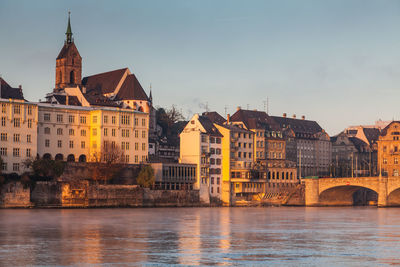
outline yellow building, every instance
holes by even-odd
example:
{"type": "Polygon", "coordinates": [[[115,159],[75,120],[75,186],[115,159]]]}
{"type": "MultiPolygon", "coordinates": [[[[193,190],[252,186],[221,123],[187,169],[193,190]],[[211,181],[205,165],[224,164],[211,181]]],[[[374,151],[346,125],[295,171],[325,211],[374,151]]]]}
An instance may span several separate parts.
{"type": "Polygon", "coordinates": [[[92,107],[70,106],[57,104],[39,103],[37,146],[37,154],[41,157],[67,161],[92,162],[101,160],[100,158],[106,146],[117,147],[124,155],[124,162],[131,164],[137,164],[142,162],[146,162],[148,153],[148,113],[139,112],[134,110],[109,107],[92,107]]]}
{"type": "Polygon", "coordinates": [[[379,137],[378,144],[378,171],[381,175],[386,176],[399,176],[400,166],[400,121],[393,121],[383,129],[379,137]]]}

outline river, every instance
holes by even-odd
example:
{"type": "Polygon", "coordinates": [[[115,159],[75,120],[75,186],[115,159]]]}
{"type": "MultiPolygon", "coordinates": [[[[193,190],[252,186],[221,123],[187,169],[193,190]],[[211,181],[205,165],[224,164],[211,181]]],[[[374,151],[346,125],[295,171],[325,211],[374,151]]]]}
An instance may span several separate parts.
{"type": "Polygon", "coordinates": [[[381,209],[370,207],[338,207],[322,208],[300,207],[272,207],[268,208],[159,208],[137,209],[52,209],[0,210],[0,266],[108,266],[112,265],[127,266],[143,265],[156,266],[171,264],[196,265],[224,265],[263,266],[267,265],[286,266],[380,266],[400,264],[400,209],[395,208],[381,209]]]}

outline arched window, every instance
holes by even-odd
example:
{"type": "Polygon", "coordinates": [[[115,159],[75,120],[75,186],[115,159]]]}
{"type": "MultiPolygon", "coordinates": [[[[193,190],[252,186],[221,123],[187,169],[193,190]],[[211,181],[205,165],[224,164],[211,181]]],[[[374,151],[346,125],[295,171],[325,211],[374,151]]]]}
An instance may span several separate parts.
{"type": "Polygon", "coordinates": [[[75,83],[75,76],[74,71],[71,71],[70,74],[70,82],[71,84],[75,83]]]}

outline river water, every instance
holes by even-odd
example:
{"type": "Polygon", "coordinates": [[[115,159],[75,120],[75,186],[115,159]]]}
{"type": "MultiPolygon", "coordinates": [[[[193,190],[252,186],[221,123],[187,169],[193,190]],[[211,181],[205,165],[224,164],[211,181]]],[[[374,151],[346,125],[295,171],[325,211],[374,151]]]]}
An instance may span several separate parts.
{"type": "Polygon", "coordinates": [[[164,208],[132,209],[65,209],[0,210],[0,266],[109,266],[113,265],[126,266],[146,265],[157,266],[172,264],[195,265],[294,266],[380,266],[400,264],[400,209],[395,208],[381,209],[370,207],[344,207],[326,208],[284,207],[272,208],[164,208]]]}

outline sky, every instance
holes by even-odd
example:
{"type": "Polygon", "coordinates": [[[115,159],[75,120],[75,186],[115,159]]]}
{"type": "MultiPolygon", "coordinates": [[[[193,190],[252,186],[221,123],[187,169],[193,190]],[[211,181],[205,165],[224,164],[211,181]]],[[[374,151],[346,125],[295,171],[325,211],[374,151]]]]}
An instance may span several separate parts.
{"type": "Polygon", "coordinates": [[[223,116],[234,113],[238,107],[268,111],[270,115],[280,116],[284,113],[317,121],[330,135],[334,135],[351,125],[373,124],[378,119],[387,120],[400,119],[400,1],[339,0],[331,1],[309,0],[259,0],[205,0],[89,1],[0,0],[0,75],[12,86],[22,85],[25,98],[31,101],[42,99],[54,88],[55,72],[55,60],[64,43],[69,10],[71,13],[71,24],[75,43],[82,57],[83,77],[99,73],[127,67],[134,73],[147,93],[152,84],[153,105],[163,107],[176,106],[186,118],[206,110],[219,112],[223,116]]]}

